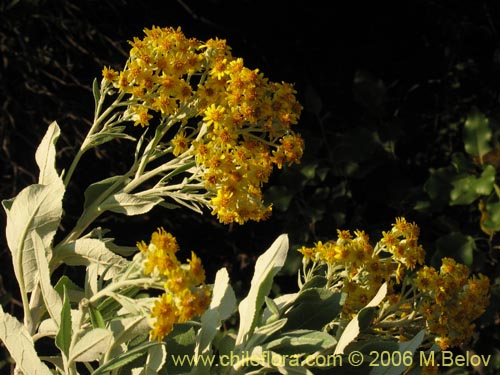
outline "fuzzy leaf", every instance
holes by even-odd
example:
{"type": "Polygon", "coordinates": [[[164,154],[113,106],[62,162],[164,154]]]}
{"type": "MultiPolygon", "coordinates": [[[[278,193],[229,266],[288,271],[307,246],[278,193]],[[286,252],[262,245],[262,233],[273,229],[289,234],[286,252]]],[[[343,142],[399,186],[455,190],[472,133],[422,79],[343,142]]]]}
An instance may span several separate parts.
{"type": "Polygon", "coordinates": [[[96,328],[85,333],[76,343],[71,351],[69,361],[72,362],[89,362],[97,360],[108,350],[113,340],[112,332],[106,329],[96,328]]]}
{"type": "Polygon", "coordinates": [[[160,197],[152,197],[140,196],[136,194],[119,193],[112,196],[105,200],[100,207],[102,210],[106,210],[117,213],[132,216],[147,213],[155,206],[164,200],[160,197]]]}
{"type": "Polygon", "coordinates": [[[56,157],[56,150],[55,145],[60,135],[60,129],[57,123],[54,121],[49,126],[41,142],[36,151],[35,156],[36,162],[40,170],[38,183],[44,185],[48,185],[52,183],[57,182],[60,178],[55,167],[56,157]]]}
{"type": "MultiPolygon", "coordinates": [[[[41,185],[37,184],[31,185],[22,190],[14,200],[4,201],[3,205],[7,215],[6,235],[9,248],[12,254],[14,271],[19,284],[24,286],[27,292],[31,292],[36,284],[36,262],[31,234],[36,229],[40,235],[44,249],[49,249],[53,238],[60,222],[62,214],[62,200],[64,193],[64,186],[59,179],[58,182],[48,185],[41,185]]],[[[50,258],[51,254],[45,254],[50,258]]]]}
{"type": "Polygon", "coordinates": [[[379,289],[377,293],[367,305],[348,323],[338,341],[334,354],[343,354],[346,347],[350,343],[357,337],[360,332],[360,324],[359,317],[363,315],[362,312],[365,309],[375,307],[379,305],[385,297],[387,293],[387,283],[384,283],[379,289]]]}
{"type": "Polygon", "coordinates": [[[287,329],[306,329],[321,330],[327,324],[333,320],[340,313],[345,297],[342,293],[336,293],[323,288],[309,288],[301,291],[294,302],[296,306],[284,315],[288,318],[287,329]]]}
{"type": "Polygon", "coordinates": [[[255,267],[255,271],[251,283],[249,293],[241,302],[239,306],[240,322],[238,333],[236,341],[236,345],[240,345],[252,334],[258,319],[258,313],[264,302],[264,297],[268,294],[271,289],[274,277],[284,265],[286,259],[288,248],[288,238],[286,234],[279,236],[267,251],[258,258],[255,267]]]}
{"type": "Polygon", "coordinates": [[[34,344],[32,338],[24,326],[14,317],[9,314],[4,312],[2,307],[0,304],[0,339],[7,348],[11,356],[16,363],[16,367],[22,371],[25,375],[51,375],[51,372],[47,366],[41,361],[34,347],[34,344]]]}
{"type": "Polygon", "coordinates": [[[112,331],[114,339],[113,347],[119,347],[121,344],[126,343],[142,335],[147,334],[150,328],[148,324],[147,319],[143,316],[136,316],[127,318],[112,320],[108,328],[112,331]]]}
{"type": "Polygon", "coordinates": [[[271,350],[279,352],[280,354],[313,353],[317,351],[326,350],[333,347],[336,343],[336,341],[329,333],[313,330],[297,330],[287,332],[279,336],[275,339],[267,343],[263,347],[267,350],[271,350]]]}
{"type": "MultiPolygon", "coordinates": [[[[233,290],[229,282],[229,278],[226,268],[221,268],[216,275],[212,294],[212,298],[209,309],[202,314],[201,319],[202,325],[197,334],[197,340],[194,354],[196,359],[200,355],[206,355],[210,350],[212,341],[216,335],[219,328],[224,320],[230,317],[234,311],[236,304],[236,298],[233,290]]],[[[198,374],[207,373],[208,370],[202,366],[194,366],[190,374],[198,374]]]]}
{"type": "Polygon", "coordinates": [[[36,230],[32,232],[32,239],[35,251],[35,255],[38,272],[40,280],[40,286],[45,306],[50,316],[56,323],[59,327],[62,307],[62,301],[60,296],[51,284],[49,266],[46,257],[46,252],[41,238],[36,230]]]}
{"type": "Polygon", "coordinates": [[[112,252],[106,247],[106,243],[100,239],[82,238],[75,241],[55,249],[54,258],[52,263],[56,264],[63,263],[74,266],[87,266],[91,264],[97,264],[98,275],[102,275],[106,269],[107,271],[104,277],[106,280],[112,278],[117,274],[127,265],[128,261],[120,256],[112,252]]]}
{"type": "Polygon", "coordinates": [[[233,290],[229,282],[229,277],[226,269],[224,268],[218,271],[216,275],[212,295],[212,299],[210,305],[210,309],[217,309],[219,312],[221,321],[230,317],[234,311],[236,304],[236,298],[233,290]]]}

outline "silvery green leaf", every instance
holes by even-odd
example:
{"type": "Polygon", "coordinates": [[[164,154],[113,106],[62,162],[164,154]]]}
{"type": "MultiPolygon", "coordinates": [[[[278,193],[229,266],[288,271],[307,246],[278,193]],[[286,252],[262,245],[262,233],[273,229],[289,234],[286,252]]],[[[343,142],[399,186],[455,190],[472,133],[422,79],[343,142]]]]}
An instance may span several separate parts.
{"type": "MultiPolygon", "coordinates": [[[[289,294],[285,294],[277,297],[273,299],[273,302],[279,310],[280,314],[286,311],[295,301],[299,295],[299,293],[291,293],[289,294]]],[[[269,307],[266,307],[263,312],[263,321],[268,322],[269,319],[276,314],[270,310],[269,307]]]]}
{"type": "Polygon", "coordinates": [[[250,339],[248,340],[247,347],[251,348],[261,344],[266,340],[273,334],[277,332],[285,326],[287,322],[287,318],[282,318],[284,319],[279,319],[263,326],[257,327],[254,332],[250,339]]]}
{"type": "Polygon", "coordinates": [[[106,269],[109,269],[103,277],[107,280],[117,275],[128,263],[126,259],[114,253],[108,249],[105,242],[98,239],[82,238],[75,241],[54,249],[54,258],[52,263],[57,264],[63,263],[68,265],[77,266],[87,266],[91,264],[96,264],[98,273],[101,276],[106,269]]]}
{"type": "Polygon", "coordinates": [[[137,299],[130,298],[124,295],[116,293],[109,293],[108,295],[111,297],[123,307],[126,312],[136,316],[139,315],[143,315],[144,313],[143,309],[137,299]]]}
{"type": "Polygon", "coordinates": [[[52,318],[48,318],[48,319],[43,320],[40,324],[38,328],[38,333],[41,335],[55,337],[57,333],[58,329],[58,325],[56,323],[52,318]]]}
{"type": "Polygon", "coordinates": [[[39,176],[38,183],[44,185],[48,185],[55,182],[60,179],[60,178],[55,167],[56,157],[56,150],[55,145],[60,135],[60,129],[57,123],[54,121],[49,126],[41,142],[36,151],[35,158],[40,171],[39,176]]]}
{"type": "Polygon", "coordinates": [[[101,210],[104,210],[127,215],[128,216],[132,216],[147,213],[155,206],[163,201],[162,197],[152,196],[140,196],[136,194],[119,193],[111,196],[104,201],[100,206],[101,210]]]}
{"type": "Polygon", "coordinates": [[[359,317],[362,313],[364,309],[375,307],[379,305],[385,297],[387,293],[387,283],[384,283],[379,289],[375,296],[372,299],[347,325],[343,331],[338,341],[338,343],[335,349],[334,355],[343,354],[346,347],[350,343],[359,335],[360,329],[359,317]]]}
{"type": "Polygon", "coordinates": [[[235,294],[229,282],[229,278],[227,270],[225,268],[221,268],[216,274],[214,285],[212,293],[212,298],[209,309],[217,309],[219,312],[221,321],[230,317],[234,311],[236,306],[236,299],[235,294]]]}
{"type": "Polygon", "coordinates": [[[46,257],[46,253],[43,242],[37,231],[35,229],[32,233],[32,238],[39,277],[40,286],[45,306],[50,316],[56,323],[58,327],[60,324],[62,305],[62,301],[60,296],[55,289],[51,285],[49,265],[46,257]]]}
{"type": "Polygon", "coordinates": [[[103,353],[107,351],[111,345],[113,340],[112,332],[106,329],[96,328],[87,332],[79,339],[71,350],[69,358],[69,362],[89,362],[99,360],[103,353]]]}
{"type": "Polygon", "coordinates": [[[63,288],[66,287],[70,302],[77,303],[83,298],[85,298],[85,294],[82,288],[76,284],[67,276],[63,275],[57,282],[54,288],[59,295],[63,295],[63,288]]]}
{"type": "Polygon", "coordinates": [[[156,345],[148,349],[148,354],[145,366],[144,367],[144,375],[157,375],[163,367],[166,361],[167,355],[167,351],[165,345],[156,345]]]}
{"type": "Polygon", "coordinates": [[[293,331],[289,331],[277,336],[276,338],[271,341],[266,343],[263,346],[265,350],[272,350],[277,351],[283,354],[287,354],[314,353],[318,351],[324,351],[333,347],[336,343],[336,339],[326,332],[311,330],[297,330],[293,331]]]}
{"type": "MultiPolygon", "coordinates": [[[[3,205],[7,215],[6,235],[9,248],[12,254],[14,271],[19,284],[28,292],[33,291],[36,281],[37,270],[32,238],[31,234],[33,230],[37,230],[42,240],[44,249],[49,249],[53,238],[60,222],[62,214],[62,200],[64,193],[63,183],[59,180],[51,185],[41,185],[37,184],[31,185],[22,190],[14,200],[4,201],[3,205]]],[[[45,254],[50,260],[52,254],[45,254]]]]}
{"type": "Polygon", "coordinates": [[[242,345],[249,337],[252,334],[258,319],[258,314],[264,302],[264,297],[268,294],[271,289],[274,277],[284,265],[286,259],[288,248],[288,236],[285,234],[279,236],[267,251],[258,258],[255,267],[255,271],[251,283],[248,295],[243,299],[239,305],[240,323],[236,341],[236,345],[242,345]]]}
{"type": "Polygon", "coordinates": [[[37,375],[51,375],[51,372],[47,366],[41,361],[36,352],[32,338],[24,326],[16,318],[9,314],[4,312],[2,307],[0,304],[0,338],[1,340],[8,350],[12,358],[16,363],[16,367],[21,370],[24,374],[37,375]]]}
{"type": "MultiPolygon", "coordinates": [[[[236,298],[233,290],[229,282],[229,278],[226,268],[221,268],[216,275],[212,293],[212,299],[209,308],[205,311],[201,317],[201,327],[198,332],[196,345],[194,355],[196,359],[200,355],[206,355],[210,352],[212,341],[216,335],[219,328],[224,320],[231,316],[235,309],[236,303],[236,298]]],[[[193,366],[191,373],[199,375],[209,373],[209,369],[205,366],[193,366]]]]}
{"type": "Polygon", "coordinates": [[[86,267],[85,280],[84,284],[85,288],[85,297],[90,298],[99,291],[98,285],[99,267],[98,263],[91,263],[86,267]]]}
{"type": "Polygon", "coordinates": [[[114,339],[113,343],[113,347],[117,347],[123,343],[126,343],[137,337],[142,335],[147,334],[150,328],[146,317],[142,316],[135,316],[130,318],[116,319],[111,321],[109,327],[113,334],[114,339]]]}

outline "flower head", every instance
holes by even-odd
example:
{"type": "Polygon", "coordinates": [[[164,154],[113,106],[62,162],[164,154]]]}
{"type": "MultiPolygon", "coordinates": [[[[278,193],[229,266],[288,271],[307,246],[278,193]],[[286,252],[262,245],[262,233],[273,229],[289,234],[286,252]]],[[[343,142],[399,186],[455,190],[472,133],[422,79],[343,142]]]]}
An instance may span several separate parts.
{"type": "MultiPolygon", "coordinates": [[[[295,96],[296,92],[292,84],[270,82],[260,70],[246,67],[242,58],[232,56],[231,49],[223,39],[214,38],[204,42],[184,36],[180,28],[154,26],[150,29],[145,29],[143,38],[133,38],[128,59],[122,71],[118,71],[105,67],[102,76],[123,95],[127,95],[127,119],[133,121],[135,126],[148,127],[157,119],[161,130],[156,133],[170,138],[157,143],[170,144],[173,158],[190,151],[191,158],[197,166],[185,173],[193,173],[193,178],[204,184],[205,192],[191,190],[189,194],[181,195],[187,201],[196,194],[203,195],[197,201],[209,206],[221,222],[227,223],[265,220],[271,212],[271,205],[264,203],[261,190],[263,184],[267,182],[274,167],[280,168],[300,162],[304,149],[303,139],[291,129],[298,121],[302,108],[295,96]]],[[[187,157],[182,160],[187,164],[191,161],[187,157]]]]}
{"type": "Polygon", "coordinates": [[[175,236],[160,228],[152,234],[149,246],[142,242],[137,243],[141,253],[145,259],[143,271],[145,275],[150,275],[164,282],[164,293],[156,299],[150,313],[151,339],[161,340],[171,332],[175,323],[184,322],[202,314],[210,302],[210,289],[205,284],[205,272],[200,259],[193,251],[187,264],[182,264],[175,255],[179,248],[175,236]]]}

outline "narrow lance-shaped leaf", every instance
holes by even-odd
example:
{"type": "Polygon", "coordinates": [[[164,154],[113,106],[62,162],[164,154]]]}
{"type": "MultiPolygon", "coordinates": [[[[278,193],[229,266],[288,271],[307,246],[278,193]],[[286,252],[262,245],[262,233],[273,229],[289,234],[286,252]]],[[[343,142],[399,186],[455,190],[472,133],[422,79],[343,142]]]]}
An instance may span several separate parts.
{"type": "Polygon", "coordinates": [[[75,241],[55,249],[54,257],[52,261],[53,267],[61,263],[76,266],[88,266],[96,263],[99,276],[107,269],[109,270],[104,277],[106,280],[112,278],[117,274],[127,265],[128,261],[124,258],[114,253],[107,248],[106,244],[103,240],[87,238],[82,238],[75,241]]]}
{"type": "MultiPolygon", "coordinates": [[[[229,283],[229,277],[226,269],[222,268],[217,273],[215,279],[210,307],[201,317],[201,323],[202,325],[198,332],[197,339],[197,343],[195,349],[195,356],[209,352],[210,345],[216,334],[223,320],[229,318],[236,306],[236,298],[234,292],[229,283]]],[[[200,368],[193,368],[192,374],[196,374],[200,373],[200,368]]]]}
{"type": "MultiPolygon", "coordinates": [[[[31,292],[36,284],[36,262],[31,234],[35,228],[40,235],[45,249],[49,249],[53,238],[60,222],[62,214],[62,200],[64,193],[63,183],[59,180],[51,185],[41,185],[37,184],[31,185],[22,190],[14,200],[4,201],[3,205],[7,215],[6,235],[9,248],[12,254],[14,271],[21,288],[25,288],[26,292],[31,292]]],[[[45,255],[50,258],[50,254],[45,255]]]]}
{"type": "Polygon", "coordinates": [[[46,185],[57,182],[60,178],[55,167],[56,159],[56,150],[55,146],[60,134],[60,128],[56,122],[52,122],[47,129],[46,133],[36,151],[35,158],[40,171],[39,174],[39,184],[46,185]]]}
{"type": "Polygon", "coordinates": [[[236,345],[241,345],[254,330],[258,317],[258,313],[264,302],[264,298],[269,292],[272,286],[274,277],[284,265],[286,259],[288,248],[288,238],[286,234],[279,236],[267,251],[259,257],[256,263],[254,275],[252,279],[250,289],[248,295],[241,302],[239,306],[240,322],[237,339],[236,340],[236,345]]]}
{"type": "Polygon", "coordinates": [[[385,297],[387,293],[387,283],[384,283],[379,289],[376,295],[372,299],[347,325],[342,333],[341,337],[339,338],[338,343],[335,349],[334,355],[343,354],[345,347],[355,339],[358,335],[360,331],[360,323],[358,318],[362,313],[364,309],[378,306],[382,301],[385,297]]]}
{"type": "Polygon", "coordinates": [[[32,338],[24,326],[14,317],[9,314],[4,312],[2,307],[0,304],[0,339],[7,348],[12,358],[16,363],[16,367],[22,371],[25,375],[50,375],[52,374],[48,367],[41,361],[36,352],[32,338]]]}
{"type": "Polygon", "coordinates": [[[61,316],[59,328],[55,341],[56,345],[60,350],[67,358],[69,354],[69,349],[71,341],[72,331],[72,320],[70,303],[67,291],[65,286],[63,286],[63,300],[61,312],[61,316]]]}
{"type": "Polygon", "coordinates": [[[108,350],[111,345],[113,340],[113,336],[112,332],[106,329],[96,328],[87,332],[80,338],[78,340],[71,351],[69,361],[72,362],[89,362],[97,360],[108,350]]]}
{"type": "Polygon", "coordinates": [[[105,210],[130,216],[142,214],[149,212],[152,208],[163,201],[163,198],[154,196],[140,196],[136,194],[119,193],[111,196],[100,206],[101,210],[105,210]]]}
{"type": "Polygon", "coordinates": [[[51,285],[49,266],[46,257],[46,252],[41,238],[36,230],[32,232],[32,238],[35,251],[35,255],[40,282],[40,285],[43,299],[48,312],[50,316],[56,323],[59,327],[62,307],[62,301],[58,293],[51,285]]]}

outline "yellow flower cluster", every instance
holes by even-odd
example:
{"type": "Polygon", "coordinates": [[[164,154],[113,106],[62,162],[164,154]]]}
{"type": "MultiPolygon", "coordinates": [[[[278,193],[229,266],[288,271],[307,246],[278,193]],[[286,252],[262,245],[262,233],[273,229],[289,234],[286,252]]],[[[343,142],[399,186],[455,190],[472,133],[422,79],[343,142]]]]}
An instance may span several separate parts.
{"type": "Polygon", "coordinates": [[[243,59],[232,56],[231,51],[225,40],[211,39],[203,43],[195,39],[187,38],[180,29],[154,27],[145,31],[146,36],[142,39],[134,38],[130,55],[124,70],[119,72],[106,67],[103,71],[103,77],[123,93],[131,94],[131,103],[128,108],[136,125],[147,126],[156,112],[162,120],[176,119],[180,121],[179,128],[170,139],[172,154],[176,156],[188,152],[194,157],[197,165],[203,172],[201,178],[210,194],[213,213],[224,223],[236,222],[243,223],[248,220],[258,221],[268,217],[271,207],[263,203],[261,188],[268,180],[274,166],[280,168],[285,164],[298,163],[302,156],[304,145],[302,138],[290,129],[297,122],[302,108],[295,97],[296,93],[291,84],[269,82],[257,68],[253,70],[244,66],[243,59]],[[195,126],[190,119],[198,119],[195,126]]]}
{"type": "Polygon", "coordinates": [[[426,318],[429,329],[436,337],[436,341],[443,350],[449,347],[459,345],[472,336],[475,326],[472,322],[484,313],[489,301],[489,279],[483,275],[469,277],[469,270],[467,266],[458,263],[450,258],[443,258],[439,272],[432,267],[425,266],[417,272],[415,280],[416,287],[424,296],[424,301],[421,305],[420,312],[426,318]]]}
{"type": "Polygon", "coordinates": [[[312,248],[303,247],[299,250],[305,258],[328,266],[328,277],[332,286],[337,287],[347,294],[347,298],[343,308],[344,313],[354,314],[367,304],[384,282],[388,282],[390,292],[393,284],[400,284],[405,270],[412,270],[417,263],[422,265],[425,255],[423,249],[418,243],[419,229],[416,224],[407,222],[404,218],[397,218],[390,232],[383,232],[383,237],[374,247],[370,243],[369,237],[365,232],[356,230],[353,237],[350,231],[338,230],[338,240],[325,243],[319,242],[312,248]]]}
{"type": "MultiPolygon", "coordinates": [[[[355,314],[369,302],[384,282],[388,283],[388,292],[387,301],[392,305],[387,308],[392,311],[389,326],[398,321],[400,325],[405,321],[412,322],[417,313],[426,323],[428,329],[442,349],[459,345],[472,336],[474,326],[473,321],[483,314],[489,300],[489,279],[482,275],[469,277],[469,269],[450,258],[443,258],[439,272],[432,267],[424,265],[425,253],[419,242],[419,227],[414,223],[409,223],[403,218],[397,218],[389,232],[382,232],[382,238],[374,247],[370,244],[368,236],[362,231],[354,231],[354,237],[349,231],[339,230],[337,240],[325,243],[319,242],[313,247],[303,247],[299,250],[303,255],[305,264],[313,263],[312,269],[326,265],[327,287],[348,294],[342,311],[349,315],[355,314]],[[400,292],[403,279],[411,287],[409,291],[400,292]],[[414,272],[417,265],[423,266],[414,272]]],[[[404,339],[401,331],[400,338],[404,339]]]]}
{"type": "Polygon", "coordinates": [[[181,264],[175,254],[179,248],[176,239],[162,228],[153,233],[149,245],[143,241],[138,243],[137,246],[145,258],[143,272],[147,275],[164,280],[165,291],[155,302],[151,310],[151,324],[152,328],[150,333],[151,339],[161,340],[172,331],[174,324],[188,321],[194,317],[201,315],[210,303],[210,290],[205,284],[205,273],[200,259],[192,252],[187,264],[181,264]]]}

